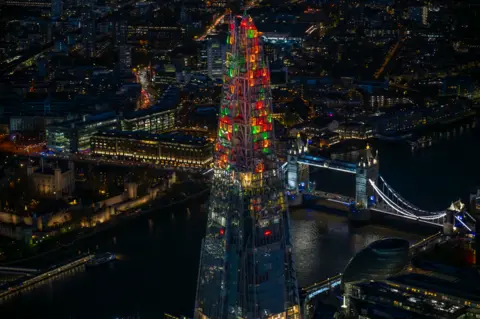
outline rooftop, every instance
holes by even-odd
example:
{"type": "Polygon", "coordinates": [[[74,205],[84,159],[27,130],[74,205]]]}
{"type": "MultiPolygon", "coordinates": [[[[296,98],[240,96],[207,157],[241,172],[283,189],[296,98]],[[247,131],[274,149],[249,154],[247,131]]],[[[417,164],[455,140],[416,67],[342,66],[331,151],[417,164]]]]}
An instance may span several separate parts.
{"type": "Polygon", "coordinates": [[[110,120],[116,118],[117,114],[114,112],[105,112],[107,113],[103,113],[91,115],[87,115],[82,118],[69,120],[58,123],[51,124],[53,125],[51,126],[66,127],[71,127],[72,125],[77,126],[85,125],[102,121],[106,120],[110,120]]]}
{"type": "Polygon", "coordinates": [[[129,120],[138,118],[146,116],[157,113],[159,113],[175,109],[176,103],[172,100],[168,100],[170,101],[162,101],[162,103],[155,105],[148,109],[138,110],[124,115],[125,119],[129,120]]]}
{"type": "Polygon", "coordinates": [[[453,282],[449,280],[423,274],[411,273],[390,278],[389,281],[409,286],[419,287],[424,289],[462,298],[471,300],[480,301],[480,288],[476,284],[477,281],[473,278],[469,280],[460,280],[453,282]]]}
{"type": "Polygon", "coordinates": [[[179,131],[175,131],[167,133],[161,134],[153,134],[143,131],[125,131],[111,130],[97,133],[96,136],[110,137],[115,138],[120,138],[138,140],[154,141],[159,142],[171,142],[179,144],[193,145],[197,145],[202,146],[209,143],[208,142],[206,137],[195,137],[191,135],[179,131]]]}

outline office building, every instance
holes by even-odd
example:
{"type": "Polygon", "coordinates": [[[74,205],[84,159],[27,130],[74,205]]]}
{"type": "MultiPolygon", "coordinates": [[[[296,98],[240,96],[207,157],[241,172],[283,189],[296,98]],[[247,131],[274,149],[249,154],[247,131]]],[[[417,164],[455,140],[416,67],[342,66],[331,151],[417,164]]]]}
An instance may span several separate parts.
{"type": "Polygon", "coordinates": [[[61,0],[52,0],[51,15],[52,21],[56,21],[60,19],[62,15],[63,11],[63,1],[61,0]]]}
{"type": "Polygon", "coordinates": [[[205,72],[210,77],[214,79],[221,79],[222,77],[225,58],[226,50],[226,45],[218,39],[211,39],[205,43],[201,53],[200,61],[205,72]]]}
{"type": "Polygon", "coordinates": [[[196,137],[179,132],[175,132],[162,134],[152,134],[144,132],[107,131],[97,133],[91,140],[92,155],[128,161],[135,161],[160,165],[168,167],[199,168],[208,168],[213,159],[213,154],[212,145],[206,138],[196,137]]]}
{"type": "Polygon", "coordinates": [[[47,146],[57,151],[72,152],[85,151],[90,148],[90,138],[100,130],[106,130],[119,129],[120,123],[118,116],[113,112],[108,112],[97,115],[89,116],[84,116],[80,119],[71,120],[58,123],[54,123],[48,126],[46,130],[47,142],[47,146]]]}
{"type": "Polygon", "coordinates": [[[174,104],[167,103],[155,106],[148,109],[135,111],[124,116],[121,125],[123,131],[143,131],[155,134],[166,132],[175,128],[175,116],[176,110],[174,104]]]}

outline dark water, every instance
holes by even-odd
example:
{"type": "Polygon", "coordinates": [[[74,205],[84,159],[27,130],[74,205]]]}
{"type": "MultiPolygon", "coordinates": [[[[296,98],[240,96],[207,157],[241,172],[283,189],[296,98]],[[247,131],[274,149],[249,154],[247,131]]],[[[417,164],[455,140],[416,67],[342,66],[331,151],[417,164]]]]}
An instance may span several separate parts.
{"type": "MultiPolygon", "coordinates": [[[[187,206],[181,205],[169,210],[159,211],[147,218],[141,218],[82,243],[77,249],[98,249],[118,253],[120,260],[96,269],[80,270],[43,284],[2,303],[0,307],[0,318],[82,318],[124,318],[128,316],[138,316],[142,318],[161,318],[164,312],[192,316],[200,243],[204,233],[206,217],[205,212],[200,212],[201,201],[189,203],[191,214],[187,215],[187,206]]],[[[480,184],[480,172],[478,168],[480,134],[476,131],[459,139],[454,139],[412,155],[408,149],[395,146],[384,146],[380,147],[381,173],[385,179],[406,198],[423,209],[443,209],[453,200],[468,196],[470,189],[480,184]]],[[[292,214],[292,234],[299,286],[304,286],[340,272],[355,253],[373,241],[385,237],[402,237],[412,242],[419,240],[422,236],[386,226],[372,225],[360,228],[352,228],[344,217],[329,215],[309,210],[294,210],[292,214]]]]}

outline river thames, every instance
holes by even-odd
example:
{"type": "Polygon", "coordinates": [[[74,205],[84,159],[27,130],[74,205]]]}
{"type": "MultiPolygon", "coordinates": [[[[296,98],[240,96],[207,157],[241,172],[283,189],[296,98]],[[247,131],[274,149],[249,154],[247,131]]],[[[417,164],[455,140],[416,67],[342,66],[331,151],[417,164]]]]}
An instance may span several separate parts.
{"type": "MultiPolygon", "coordinates": [[[[200,243],[205,231],[206,213],[199,208],[207,197],[186,204],[155,212],[148,216],[142,217],[79,243],[75,250],[110,251],[119,255],[119,261],[93,269],[81,270],[38,286],[0,304],[0,318],[13,318],[86,319],[95,318],[161,318],[164,313],[191,316],[193,311],[200,243]]],[[[480,183],[480,172],[477,168],[480,135],[477,129],[414,154],[407,148],[390,145],[380,146],[380,174],[407,199],[423,209],[435,210],[444,209],[453,201],[460,198],[466,199],[470,191],[480,183]]],[[[299,287],[304,286],[341,272],[352,256],[371,242],[384,237],[400,237],[416,243],[423,235],[410,233],[405,229],[379,225],[351,227],[345,217],[327,214],[307,209],[292,210],[292,235],[299,287]]]]}

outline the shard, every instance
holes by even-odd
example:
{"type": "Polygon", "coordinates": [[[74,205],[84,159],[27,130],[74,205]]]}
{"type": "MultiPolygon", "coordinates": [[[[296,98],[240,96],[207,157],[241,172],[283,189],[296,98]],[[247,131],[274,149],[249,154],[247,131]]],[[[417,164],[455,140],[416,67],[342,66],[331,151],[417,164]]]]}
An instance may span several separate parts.
{"type": "Polygon", "coordinates": [[[272,105],[269,69],[264,57],[260,35],[250,16],[237,16],[230,22],[223,80],[223,96],[219,111],[219,125],[215,151],[214,173],[208,211],[206,235],[202,243],[194,318],[300,318],[299,298],[290,237],[290,224],[283,175],[275,151],[275,141],[272,116],[272,105]]]}

